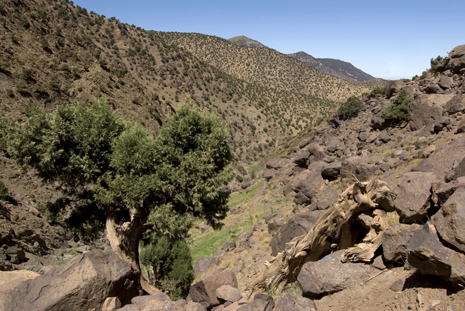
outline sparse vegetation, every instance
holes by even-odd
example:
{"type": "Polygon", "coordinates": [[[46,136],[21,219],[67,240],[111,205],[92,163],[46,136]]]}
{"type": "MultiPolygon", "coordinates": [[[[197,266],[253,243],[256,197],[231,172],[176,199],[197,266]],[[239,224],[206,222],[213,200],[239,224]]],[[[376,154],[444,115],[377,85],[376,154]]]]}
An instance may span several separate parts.
{"type": "Polygon", "coordinates": [[[361,100],[354,96],[352,96],[344,103],[340,105],[338,110],[337,112],[338,116],[342,119],[347,119],[353,117],[355,117],[358,113],[363,107],[361,100]]]}
{"type": "Polygon", "coordinates": [[[411,100],[407,95],[406,89],[402,89],[399,93],[397,97],[393,100],[393,104],[389,106],[383,111],[381,115],[384,119],[392,121],[409,120],[408,110],[409,112],[409,104],[411,100]]]}

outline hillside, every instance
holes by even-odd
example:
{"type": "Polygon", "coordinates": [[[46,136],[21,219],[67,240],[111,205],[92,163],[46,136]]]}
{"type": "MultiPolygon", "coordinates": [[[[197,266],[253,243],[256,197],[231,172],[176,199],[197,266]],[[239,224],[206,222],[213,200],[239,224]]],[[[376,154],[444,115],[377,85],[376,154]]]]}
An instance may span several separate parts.
{"type": "Polygon", "coordinates": [[[244,46],[247,47],[264,48],[268,48],[268,47],[257,41],[252,39],[245,36],[237,36],[229,39],[227,40],[238,45],[244,46]]]}
{"type": "Polygon", "coordinates": [[[342,101],[353,95],[359,95],[369,90],[362,86],[357,86],[346,81],[323,73],[299,61],[271,49],[260,49],[238,45],[224,39],[217,37],[194,33],[155,32],[169,43],[181,46],[205,62],[237,78],[242,79],[252,84],[280,90],[306,94],[334,101],[342,101]]]}
{"type": "Polygon", "coordinates": [[[287,54],[291,57],[301,61],[306,64],[312,67],[317,69],[322,72],[345,80],[353,83],[371,80],[375,78],[368,74],[357,68],[350,63],[336,59],[324,58],[316,58],[304,52],[296,52],[298,53],[287,54]]]}
{"type": "Polygon", "coordinates": [[[201,60],[183,48],[167,42],[156,33],[122,23],[114,17],[110,19],[64,1],[40,3],[30,0],[8,2],[0,7],[1,28],[0,55],[0,106],[6,115],[25,120],[27,107],[32,103],[39,104],[49,111],[58,105],[76,101],[86,101],[103,97],[128,121],[140,123],[156,135],[161,126],[184,100],[189,99],[202,108],[217,114],[227,122],[233,137],[233,144],[238,160],[249,163],[260,160],[267,151],[285,142],[302,131],[307,131],[320,120],[328,116],[337,105],[331,100],[256,85],[234,77],[201,60]]]}

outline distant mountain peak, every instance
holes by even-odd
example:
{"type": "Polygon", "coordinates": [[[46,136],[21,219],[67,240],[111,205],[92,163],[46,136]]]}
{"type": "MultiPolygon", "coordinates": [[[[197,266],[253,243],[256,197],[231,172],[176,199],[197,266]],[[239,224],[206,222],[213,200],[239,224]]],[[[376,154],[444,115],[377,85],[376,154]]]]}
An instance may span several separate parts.
{"type": "Polygon", "coordinates": [[[258,41],[252,39],[242,35],[240,36],[236,36],[229,39],[227,40],[238,45],[249,47],[260,48],[269,48],[258,41]]]}

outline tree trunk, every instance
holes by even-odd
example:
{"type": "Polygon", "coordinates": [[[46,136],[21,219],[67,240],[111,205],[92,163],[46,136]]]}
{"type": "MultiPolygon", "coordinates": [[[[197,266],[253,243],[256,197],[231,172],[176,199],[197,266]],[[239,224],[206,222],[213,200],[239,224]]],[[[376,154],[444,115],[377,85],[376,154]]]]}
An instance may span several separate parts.
{"type": "Polygon", "coordinates": [[[112,211],[107,212],[107,222],[106,220],[107,237],[110,243],[112,250],[117,254],[119,258],[128,263],[136,270],[140,272],[139,257],[139,252],[138,247],[140,238],[144,232],[146,217],[137,214],[136,210],[132,209],[130,212],[130,220],[122,223],[119,222],[116,212],[112,211]]]}
{"type": "MultiPolygon", "coordinates": [[[[357,183],[351,186],[342,193],[337,203],[330,208],[318,221],[307,234],[295,238],[290,242],[286,244],[285,250],[281,252],[268,263],[265,272],[256,278],[249,286],[254,291],[275,287],[281,288],[287,283],[295,280],[302,266],[305,262],[318,260],[332,251],[349,247],[354,245],[354,238],[346,234],[351,235],[348,225],[352,217],[357,215],[364,211],[379,207],[388,211],[392,210],[395,195],[389,188],[386,183],[379,180],[373,180],[369,182],[357,183]]],[[[376,236],[372,240],[374,245],[367,252],[357,249],[352,249],[347,254],[347,259],[353,257],[366,259],[368,253],[372,254],[373,247],[377,247],[380,231],[376,231],[376,236]]],[[[382,222],[384,228],[384,220],[376,219],[376,222],[382,222]]]]}

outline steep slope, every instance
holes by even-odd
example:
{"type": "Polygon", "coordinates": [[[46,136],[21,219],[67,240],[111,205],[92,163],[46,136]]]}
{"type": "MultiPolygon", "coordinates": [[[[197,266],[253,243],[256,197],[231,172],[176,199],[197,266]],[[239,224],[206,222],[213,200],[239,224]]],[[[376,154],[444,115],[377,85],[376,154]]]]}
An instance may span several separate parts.
{"type": "Polygon", "coordinates": [[[257,41],[252,39],[245,36],[237,36],[229,39],[227,40],[238,45],[244,46],[247,47],[266,48],[270,48],[257,41]]]}
{"type": "Polygon", "coordinates": [[[169,43],[176,44],[184,48],[207,63],[216,67],[235,77],[242,79],[253,84],[275,89],[306,94],[335,101],[341,101],[353,95],[360,95],[369,89],[354,85],[344,80],[323,73],[299,61],[271,49],[260,49],[241,46],[221,38],[194,33],[156,32],[169,43]]]}
{"type": "Polygon", "coordinates": [[[287,54],[291,57],[301,61],[310,66],[319,70],[320,71],[330,75],[338,77],[345,80],[353,83],[358,82],[374,79],[374,77],[368,74],[357,68],[350,63],[336,59],[326,58],[315,58],[310,55],[302,51],[297,53],[287,54]]]}
{"type": "Polygon", "coordinates": [[[317,119],[327,117],[336,106],[331,100],[320,99],[307,95],[275,90],[255,85],[233,77],[198,59],[195,55],[176,45],[168,43],[158,35],[135,26],[121,23],[115,18],[109,19],[63,0],[59,1],[40,3],[30,0],[8,2],[0,7],[0,82],[0,106],[6,115],[24,120],[27,107],[32,103],[39,104],[48,110],[71,101],[87,101],[104,96],[126,120],[140,123],[156,135],[161,125],[166,122],[182,101],[189,99],[199,106],[220,115],[228,124],[233,136],[233,144],[239,160],[251,162],[260,158],[271,148],[315,124],[317,119]]]}

